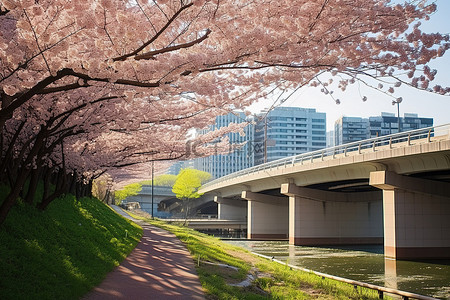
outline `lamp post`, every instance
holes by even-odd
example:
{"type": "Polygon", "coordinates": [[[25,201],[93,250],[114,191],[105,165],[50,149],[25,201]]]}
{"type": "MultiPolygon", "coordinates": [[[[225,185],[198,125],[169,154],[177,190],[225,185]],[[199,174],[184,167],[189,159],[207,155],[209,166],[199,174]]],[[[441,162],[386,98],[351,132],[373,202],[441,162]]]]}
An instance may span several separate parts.
{"type": "Polygon", "coordinates": [[[400,117],[400,113],[399,106],[402,101],[402,97],[401,97],[397,98],[398,99],[392,101],[392,105],[398,104],[397,105],[398,121],[398,132],[401,132],[401,126],[400,117]]]}
{"type": "Polygon", "coordinates": [[[152,182],[151,191],[151,214],[153,220],[154,218],[154,187],[153,189],[154,183],[154,161],[152,161],[151,166],[151,178],[152,182]]]}

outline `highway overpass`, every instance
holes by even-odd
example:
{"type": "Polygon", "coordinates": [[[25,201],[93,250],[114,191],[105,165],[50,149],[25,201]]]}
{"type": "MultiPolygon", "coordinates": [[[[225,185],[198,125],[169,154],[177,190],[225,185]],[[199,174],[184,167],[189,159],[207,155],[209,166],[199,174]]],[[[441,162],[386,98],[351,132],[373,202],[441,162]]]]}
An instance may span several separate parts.
{"type": "Polygon", "coordinates": [[[248,238],[286,238],[294,245],[316,245],[370,243],[384,243],[385,256],[402,259],[423,258],[450,258],[450,124],[439,126],[370,139],[286,158],[250,168],[219,178],[204,185],[200,191],[214,196],[218,205],[219,219],[247,220],[248,238]]]}

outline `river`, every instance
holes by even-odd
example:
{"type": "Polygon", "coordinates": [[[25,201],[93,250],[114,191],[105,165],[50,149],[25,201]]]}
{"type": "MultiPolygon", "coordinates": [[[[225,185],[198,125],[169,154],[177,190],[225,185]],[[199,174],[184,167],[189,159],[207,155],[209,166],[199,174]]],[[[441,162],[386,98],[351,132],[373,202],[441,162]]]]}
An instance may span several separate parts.
{"type": "Polygon", "coordinates": [[[289,264],[337,276],[387,287],[443,299],[450,299],[450,260],[420,261],[400,261],[384,258],[382,245],[345,246],[333,247],[310,247],[289,245],[287,241],[251,241],[227,240],[228,243],[242,247],[256,253],[274,257],[289,264]]]}

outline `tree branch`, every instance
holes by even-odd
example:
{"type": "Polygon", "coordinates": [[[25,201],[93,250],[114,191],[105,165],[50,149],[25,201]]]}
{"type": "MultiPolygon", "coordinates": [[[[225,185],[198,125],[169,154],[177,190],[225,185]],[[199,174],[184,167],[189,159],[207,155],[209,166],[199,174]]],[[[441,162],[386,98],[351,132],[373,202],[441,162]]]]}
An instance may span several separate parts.
{"type": "Polygon", "coordinates": [[[2,16],[7,14],[11,11],[5,8],[1,7],[0,7],[0,16],[2,16]]]}
{"type": "Polygon", "coordinates": [[[166,23],[153,37],[135,50],[131,52],[118,57],[113,58],[113,61],[124,61],[130,57],[136,55],[146,47],[155,41],[158,37],[162,35],[166,29],[170,26],[181,13],[188,8],[193,5],[192,1],[191,3],[185,5],[180,7],[180,8],[166,23]]]}
{"type": "Polygon", "coordinates": [[[136,55],[134,58],[137,60],[146,59],[155,59],[154,56],[160,54],[178,50],[180,49],[192,47],[193,45],[201,43],[202,41],[206,39],[211,32],[211,30],[207,29],[205,34],[201,37],[193,41],[186,43],[168,47],[161,49],[147,52],[140,55],[136,55]]]}
{"type": "Polygon", "coordinates": [[[87,87],[91,86],[84,79],[83,84],[80,84],[78,81],[74,83],[62,86],[46,88],[40,92],[36,94],[47,94],[64,91],[67,91],[75,89],[82,87],[87,87]]]}
{"type": "Polygon", "coordinates": [[[92,81],[102,82],[113,83],[117,84],[133,86],[138,87],[148,87],[152,88],[161,86],[159,82],[141,82],[136,80],[120,79],[116,80],[115,82],[111,82],[110,78],[104,78],[92,77],[86,74],[76,72],[70,69],[70,73],[69,75],[80,78],[87,81],[91,80],[92,81]]]}
{"type": "Polygon", "coordinates": [[[2,107],[2,110],[0,110],[0,119],[6,118],[13,113],[15,109],[16,109],[22,105],[27,101],[44,89],[44,88],[58,80],[66,76],[71,75],[72,70],[68,68],[60,69],[55,76],[52,75],[45,78],[39,82],[34,86],[30,89],[25,92],[17,94],[11,97],[16,99],[6,107],[2,107]]]}

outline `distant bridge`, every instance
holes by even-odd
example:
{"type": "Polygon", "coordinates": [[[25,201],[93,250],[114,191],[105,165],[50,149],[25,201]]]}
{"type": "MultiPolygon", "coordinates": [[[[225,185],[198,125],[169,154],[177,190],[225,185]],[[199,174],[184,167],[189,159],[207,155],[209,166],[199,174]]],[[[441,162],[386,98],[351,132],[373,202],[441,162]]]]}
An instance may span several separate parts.
{"type": "MultiPolygon", "coordinates": [[[[182,200],[177,199],[175,194],[172,191],[172,187],[162,186],[153,186],[153,213],[155,217],[162,218],[167,218],[179,215],[181,215],[182,200]]],[[[205,196],[198,199],[194,199],[190,200],[190,205],[192,214],[202,215],[202,211],[206,215],[210,215],[217,216],[217,205],[213,202],[214,198],[212,197],[205,196]],[[207,209],[212,205],[216,209],[207,209]]],[[[152,214],[152,185],[143,185],[141,190],[138,195],[127,197],[123,202],[124,204],[138,202],[142,210],[146,211],[148,213],[152,214]]]]}
{"type": "MultiPolygon", "coordinates": [[[[155,217],[164,218],[172,216],[168,211],[158,210],[158,207],[162,201],[166,201],[176,199],[175,195],[172,191],[172,187],[160,186],[153,186],[153,212],[155,217]]],[[[152,210],[152,190],[151,185],[143,185],[141,190],[138,195],[127,197],[122,203],[137,202],[140,204],[141,209],[151,214],[152,210]]]]}
{"type": "Polygon", "coordinates": [[[450,124],[364,140],[282,159],[236,172],[212,181],[202,186],[200,192],[215,195],[215,201],[219,203],[219,219],[247,220],[248,238],[287,238],[291,244],[302,245],[348,244],[357,243],[384,243],[385,256],[397,258],[434,258],[450,257],[450,124]]]}

